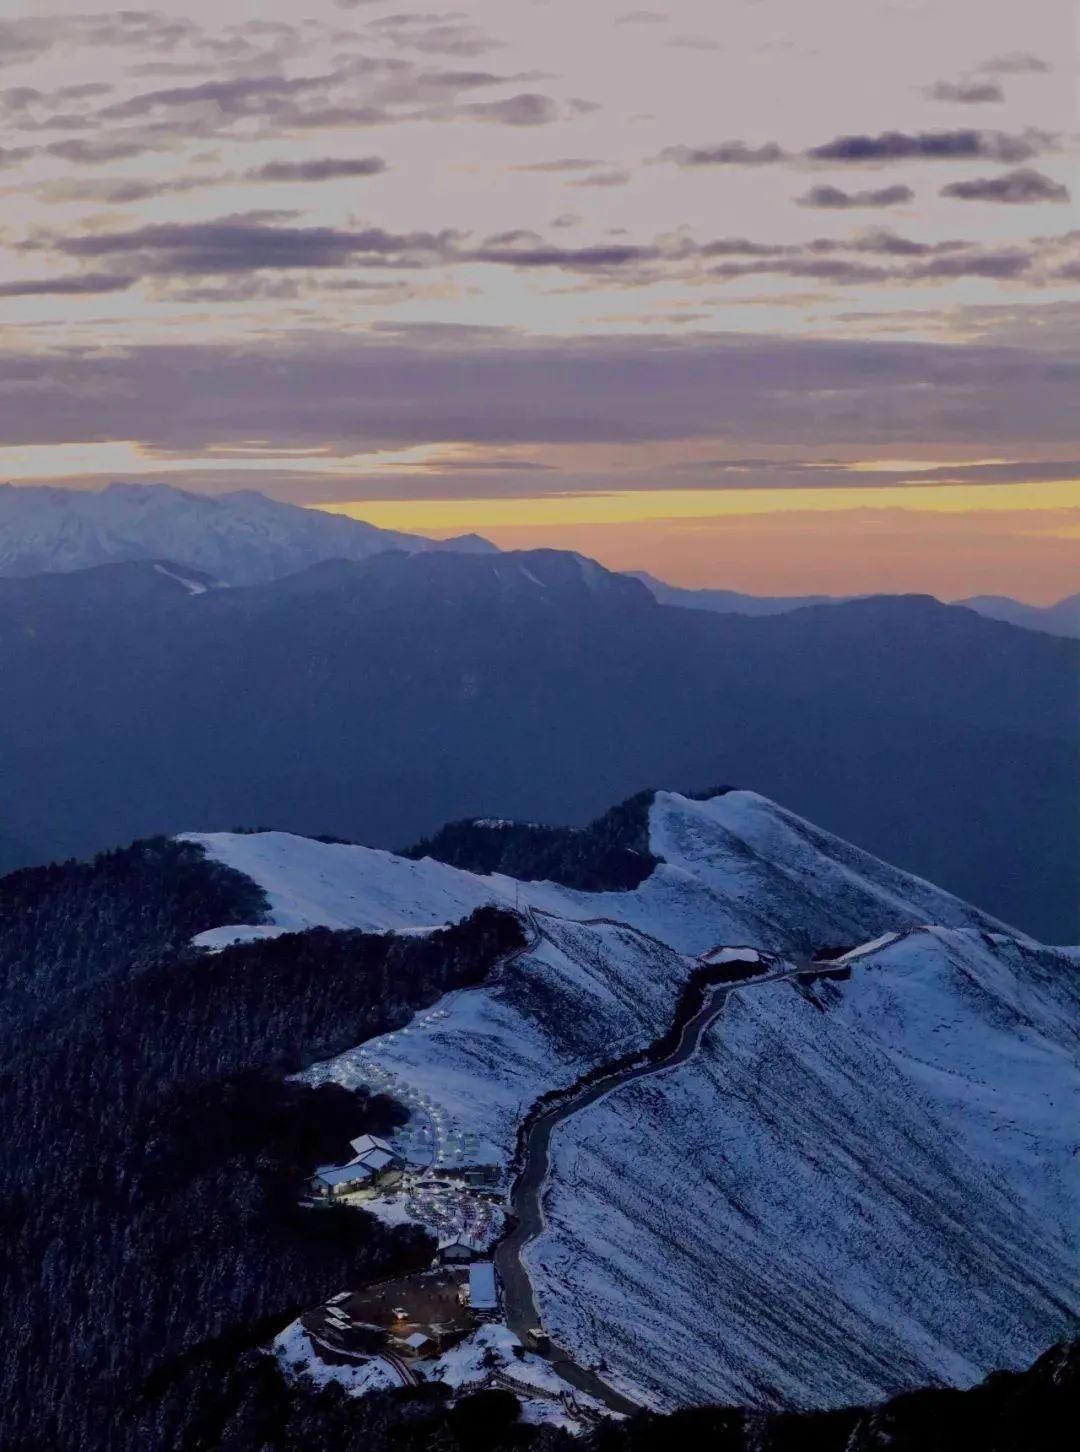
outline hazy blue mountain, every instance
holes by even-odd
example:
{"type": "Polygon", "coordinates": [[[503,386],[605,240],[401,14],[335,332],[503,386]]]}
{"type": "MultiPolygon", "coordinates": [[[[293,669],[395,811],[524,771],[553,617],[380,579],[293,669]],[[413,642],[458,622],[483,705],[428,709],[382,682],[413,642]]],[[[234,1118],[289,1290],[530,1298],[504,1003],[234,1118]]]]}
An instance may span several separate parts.
{"type": "Polygon", "coordinates": [[[1061,636],[1080,638],[1080,592],[1047,607],[1039,607],[1002,596],[977,596],[956,602],[986,617],[1061,636]]]}
{"type": "Polygon", "coordinates": [[[0,583],[0,828],[35,860],[89,851],[160,831],[273,826],[397,847],[462,817],[507,817],[569,826],[657,782],[677,782],[689,790],[726,783],[762,791],[869,850],[936,881],[1001,918],[1056,942],[1080,938],[1080,767],[1076,707],[1080,646],[918,597],[879,597],[758,618],[661,607],[641,583],[564,552],[382,554],[359,563],[330,562],[266,585],[192,593],[180,569],[139,563],[0,583]]]}
{"type": "MultiPolygon", "coordinates": [[[[760,596],[724,589],[683,587],[670,584],[644,571],[626,572],[644,584],[661,604],[726,614],[731,613],[757,617],[784,614],[810,605],[833,604],[860,597],[846,597],[819,595],[795,596],[760,596]]],[[[1026,628],[1060,636],[1080,638],[1080,594],[1075,594],[1047,607],[1034,606],[1005,596],[989,595],[971,597],[952,602],[988,618],[1026,628]]]]}
{"type": "Polygon", "coordinates": [[[253,490],[214,496],[195,494],[162,484],[147,485],[116,483],[98,492],[48,487],[0,485],[0,576],[18,577],[138,560],[168,560],[222,585],[247,584],[270,580],[334,557],[355,560],[392,548],[411,552],[440,549],[490,551],[495,547],[474,535],[443,542],[381,529],[363,522],[275,501],[253,490]]]}
{"type": "Polygon", "coordinates": [[[785,613],[810,605],[837,603],[840,598],[824,595],[790,596],[759,596],[720,588],[694,588],[672,585],[644,571],[630,571],[630,576],[643,582],[660,603],[720,613],[733,613],[752,616],[765,616],[785,613]]]}

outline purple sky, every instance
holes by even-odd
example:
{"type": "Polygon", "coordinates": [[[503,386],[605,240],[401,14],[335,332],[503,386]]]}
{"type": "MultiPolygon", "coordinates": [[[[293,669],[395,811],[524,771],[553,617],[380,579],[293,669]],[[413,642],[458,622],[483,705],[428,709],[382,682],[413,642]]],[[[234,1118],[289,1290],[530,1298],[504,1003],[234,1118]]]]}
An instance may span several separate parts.
{"type": "MultiPolygon", "coordinates": [[[[669,529],[667,572],[728,583],[734,563],[719,545],[717,520],[777,513],[758,496],[778,489],[810,513],[824,507],[841,535],[859,511],[896,509],[895,489],[911,483],[958,491],[940,514],[971,514],[972,538],[995,535],[987,582],[964,564],[956,588],[1001,580],[1004,542],[1014,546],[1010,588],[1037,594],[1052,551],[1054,589],[1071,581],[1063,542],[1080,537],[1077,407],[1080,230],[1072,194],[1077,147],[1075,8],[1070,0],[990,7],[982,0],[673,0],[640,9],[612,0],[463,0],[451,10],[402,11],[401,1],[169,0],[149,10],[93,11],[71,0],[38,0],[31,14],[0,16],[0,183],[5,247],[0,264],[0,477],[22,482],[165,478],[203,490],[255,486],[302,503],[401,505],[416,527],[415,500],[462,501],[455,523],[571,543],[567,530],[592,529],[595,552],[650,565],[649,540],[610,499],[628,490],[647,496],[660,523],[667,493],[701,491],[700,529],[669,529]],[[593,516],[528,506],[564,494],[600,499],[593,516]],[[513,526],[484,501],[522,500],[513,526]]],[[[959,556],[922,505],[922,543],[904,545],[912,579],[959,556]]],[[[820,587],[809,552],[785,545],[792,588],[820,587]]],[[[744,586],[781,538],[754,529],[744,586]]],[[[885,568],[889,530],[859,545],[885,568]]]]}

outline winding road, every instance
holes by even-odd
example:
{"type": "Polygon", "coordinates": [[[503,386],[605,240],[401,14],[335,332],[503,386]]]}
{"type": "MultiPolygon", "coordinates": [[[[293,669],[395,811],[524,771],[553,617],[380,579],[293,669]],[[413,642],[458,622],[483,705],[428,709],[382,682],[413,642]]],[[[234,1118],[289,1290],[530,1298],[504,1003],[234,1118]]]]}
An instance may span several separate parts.
{"type": "MultiPolygon", "coordinates": [[[[629,1082],[665,1071],[688,1061],[696,1052],[707,1029],[722,1012],[729,994],[736,989],[771,981],[786,976],[790,969],[708,989],[703,1005],[684,1023],[674,1047],[664,1056],[615,1071],[540,1113],[527,1133],[522,1168],[510,1195],[513,1227],[496,1248],[494,1258],[503,1291],[505,1321],[526,1346],[530,1344],[529,1332],[541,1324],[533,1287],[522,1257],[526,1247],[544,1230],[543,1197],[550,1166],[550,1142],[556,1126],[629,1082]]],[[[565,1381],[618,1413],[628,1415],[640,1410],[640,1406],[617,1392],[593,1372],[576,1364],[566,1351],[551,1343],[541,1354],[552,1363],[565,1381]]]]}

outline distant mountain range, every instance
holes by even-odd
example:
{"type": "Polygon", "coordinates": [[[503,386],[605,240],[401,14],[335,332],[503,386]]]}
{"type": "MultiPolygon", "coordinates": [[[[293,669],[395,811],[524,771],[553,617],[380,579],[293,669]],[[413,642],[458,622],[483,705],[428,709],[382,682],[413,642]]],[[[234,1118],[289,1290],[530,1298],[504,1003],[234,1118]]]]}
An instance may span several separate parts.
{"type": "Polygon", "coordinates": [[[608,803],[665,780],[697,788],[729,783],[767,792],[864,847],[947,886],[1001,918],[1056,942],[1080,938],[1080,777],[1076,714],[1080,646],[918,597],[879,597],[759,618],[661,607],[643,584],[568,553],[390,552],[356,562],[331,561],[262,585],[194,593],[187,567],[138,563],[0,581],[0,840],[10,843],[6,866],[87,852],[154,832],[267,825],[397,847],[459,817],[512,817],[558,824],[582,823],[608,803]]]}
{"type": "Polygon", "coordinates": [[[662,604],[722,613],[729,613],[760,617],[786,613],[812,605],[840,603],[841,598],[824,595],[789,596],[758,596],[720,588],[694,588],[672,585],[644,571],[631,571],[630,576],[643,582],[657,600],[662,604]]]}
{"type": "Polygon", "coordinates": [[[1003,596],[977,596],[956,602],[986,617],[1064,637],[1080,638],[1080,593],[1062,599],[1049,607],[1034,606],[1003,596]]]}
{"type": "MultiPolygon", "coordinates": [[[[333,559],[359,561],[391,549],[412,553],[431,551],[494,553],[497,547],[473,533],[441,541],[381,528],[359,520],[275,501],[256,491],[238,491],[215,496],[189,492],[164,484],[114,483],[99,491],[37,486],[0,485],[0,578],[23,578],[42,573],[69,572],[107,564],[148,561],[177,566],[193,586],[261,584],[333,559]]],[[[716,588],[696,589],[669,584],[644,571],[630,572],[660,603],[718,613],[763,617],[850,599],[819,594],[769,597],[716,588]]],[[[1080,597],[1079,593],[1046,608],[1000,596],[978,596],[953,602],[993,619],[1052,634],[1080,638],[1080,597]]]]}
{"type": "Polygon", "coordinates": [[[214,496],[190,493],[164,484],[147,485],[116,483],[98,492],[49,487],[0,485],[0,576],[23,577],[45,572],[65,572],[106,564],[145,560],[169,561],[183,569],[193,569],[216,584],[246,585],[275,579],[329,559],[359,560],[391,548],[411,552],[430,550],[489,551],[495,548],[475,535],[443,542],[386,530],[346,517],[278,502],[252,490],[214,496]]]}
{"type": "MultiPolygon", "coordinates": [[[[824,595],[792,596],[757,596],[724,589],[683,587],[670,584],[642,571],[628,572],[644,583],[658,601],[663,604],[722,613],[763,616],[787,613],[810,605],[835,604],[858,597],[836,597],[824,595]]],[[[1080,638],[1080,594],[1075,594],[1047,607],[1034,606],[1005,596],[975,596],[950,602],[989,618],[1055,635],[1080,638]]]]}

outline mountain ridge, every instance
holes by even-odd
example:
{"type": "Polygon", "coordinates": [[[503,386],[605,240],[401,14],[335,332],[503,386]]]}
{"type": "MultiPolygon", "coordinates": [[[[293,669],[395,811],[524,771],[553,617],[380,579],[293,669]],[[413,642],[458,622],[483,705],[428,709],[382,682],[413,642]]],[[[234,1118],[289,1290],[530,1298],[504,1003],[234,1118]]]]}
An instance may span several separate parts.
{"type": "MultiPolygon", "coordinates": [[[[817,605],[837,605],[870,597],[865,593],[847,596],[816,594],[801,596],[774,596],[758,595],[720,588],[679,586],[660,579],[645,570],[625,572],[644,584],[661,604],[720,613],[762,617],[788,613],[817,605]]],[[[1080,594],[1073,594],[1048,606],[1039,606],[1000,595],[980,595],[947,600],[929,594],[941,603],[965,608],[986,618],[1049,634],[1074,638],[1080,637],[1080,594]]],[[[882,592],[889,599],[923,592],[882,592]]]]}
{"type": "MultiPolygon", "coordinates": [[[[667,791],[652,793],[647,846],[657,865],[637,886],[591,891],[278,834],[185,836],[218,864],[249,879],[266,898],[270,925],[293,934],[318,927],[410,935],[455,922],[481,907],[515,911],[532,924],[533,941],[506,973],[444,999],[408,1026],[313,1066],[301,1079],[312,1086],[386,1084],[410,1103],[436,1106],[440,1163],[510,1162],[528,1106],[656,1037],[695,964],[717,955],[795,955],[795,970],[737,986],[691,1063],[614,1090],[558,1129],[545,1197],[545,1230],[524,1254],[546,1331],[583,1366],[603,1364],[608,1382],[633,1399],[663,1409],[707,1400],[785,1409],[839,1407],[931,1383],[971,1386],[991,1367],[1019,1366],[1068,1329],[1080,1307],[1069,1245],[1076,1204],[1069,1105],[1078,1098],[1075,1052],[1080,1030],[1080,952],[1046,949],[927,883],[880,862],[751,791],[695,800],[667,791]],[[679,1355],[688,1324],[702,1355],[679,1355]],[[826,952],[819,972],[807,955],[826,952]]],[[[216,952],[274,927],[232,924],[200,934],[195,942],[216,952]]],[[[295,1333],[280,1342],[295,1357],[295,1333]]]]}
{"type": "MultiPolygon", "coordinates": [[[[319,1360],[297,1315],[366,1283],[423,1271],[436,1251],[430,1207],[389,1203],[320,1213],[298,1205],[307,1178],[363,1131],[419,1148],[432,1125],[446,1165],[513,1156],[522,1117],[536,1100],[657,1041],[702,962],[737,965],[740,977],[689,1062],[615,1089],[557,1128],[544,1232],[525,1253],[543,1322],[579,1362],[605,1360],[604,1377],[647,1406],[737,1403],[583,1431],[585,1449],[636,1447],[696,1431],[726,1452],[885,1445],[893,1431],[992,1415],[997,1388],[1029,1385],[1018,1369],[1070,1326],[1080,1294],[1060,1228],[1075,1223],[1073,1157],[1079,950],[1047,950],[938,888],[875,859],[752,791],[656,792],[606,812],[601,830],[565,840],[525,834],[518,868],[595,872],[610,849],[646,850],[654,865],[637,886],[574,887],[270,832],[158,839],[81,864],[29,869],[0,880],[0,1030],[9,1071],[0,1077],[9,1146],[0,1169],[8,1256],[0,1256],[0,1316],[12,1353],[1,1367],[0,1434],[6,1445],[147,1451],[189,1445],[279,1448],[285,1425],[299,1445],[363,1445],[373,1452],[446,1443],[494,1372],[503,1402],[520,1395],[529,1414],[485,1446],[567,1452],[579,1442],[523,1424],[544,1415],[532,1354],[517,1358],[507,1337],[463,1345],[445,1382],[355,1396],[380,1372],[319,1360]],[[41,1134],[42,1105],[67,1104],[64,1135],[41,1134]],[[975,1383],[992,1367],[986,1394],[943,1390],[975,1383]],[[868,1406],[903,1388],[903,1403],[868,1406]]],[[[1038,1428],[1054,1397],[1037,1375],[1017,1417],[1038,1428]]],[[[1055,1387],[1066,1360],[1044,1356],[1055,1387]]]]}
{"type": "Polygon", "coordinates": [[[1078,646],[916,597],[878,597],[758,619],[662,607],[642,585],[573,555],[549,551],[480,555],[386,551],[362,562],[326,562],[276,582],[192,594],[181,570],[144,563],[0,582],[0,665],[9,693],[0,722],[0,832],[13,842],[6,866],[80,854],[156,832],[262,824],[398,847],[463,818],[503,818],[575,826],[652,783],[675,780],[691,789],[730,780],[792,803],[802,814],[1052,940],[1080,937],[1074,886],[1080,863],[1075,714],[1078,646]]]}
{"type": "Polygon", "coordinates": [[[495,547],[474,534],[442,542],[380,528],[348,517],[281,503],[251,489],[215,495],[193,493],[167,484],[120,483],[94,491],[45,486],[0,485],[0,576],[19,577],[138,560],[165,561],[201,571],[218,584],[249,584],[280,577],[326,558],[363,559],[384,549],[492,551],[495,547]]]}

